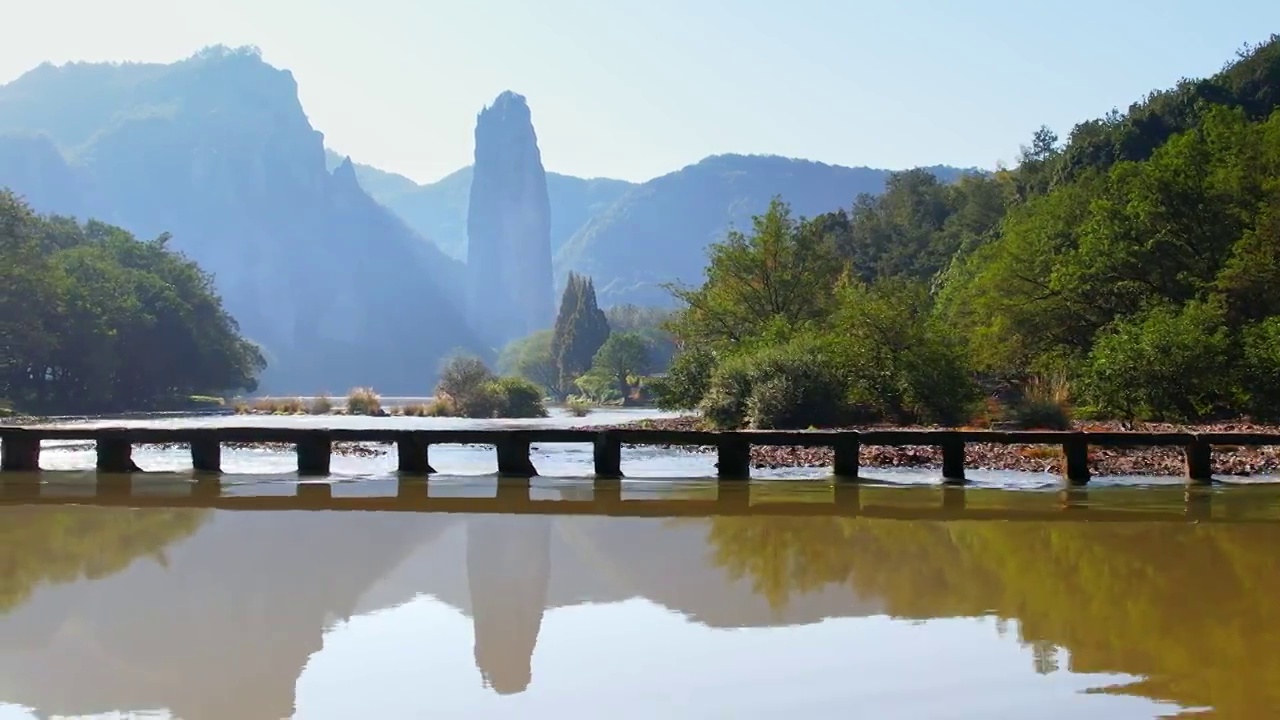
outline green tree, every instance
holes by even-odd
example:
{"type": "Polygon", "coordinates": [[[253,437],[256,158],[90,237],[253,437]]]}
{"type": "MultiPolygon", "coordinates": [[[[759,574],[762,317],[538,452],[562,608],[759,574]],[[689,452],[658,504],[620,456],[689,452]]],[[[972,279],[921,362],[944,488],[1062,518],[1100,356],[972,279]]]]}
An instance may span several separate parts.
{"type": "Polygon", "coordinates": [[[10,193],[0,192],[0,344],[0,395],[36,411],[112,411],[161,407],[197,395],[215,395],[242,390],[252,391],[265,362],[257,347],[240,336],[237,324],[223,308],[210,276],[168,247],[168,235],[142,243],[123,230],[93,220],[82,225],[68,218],[39,217],[10,193]]]}
{"type": "Polygon", "coordinates": [[[562,392],[573,385],[573,381],[588,370],[596,353],[609,337],[610,327],[604,312],[598,307],[593,283],[590,278],[571,272],[562,298],[552,336],[551,345],[552,354],[555,359],[559,386],[562,392]]]}
{"type": "Polygon", "coordinates": [[[765,214],[753,218],[753,231],[750,236],[734,230],[722,241],[709,247],[705,282],[698,288],[668,286],[669,290],[688,307],[673,323],[675,331],[686,344],[707,344],[716,347],[741,343],[759,335],[770,325],[780,323],[796,328],[820,320],[831,310],[830,295],[820,289],[832,287],[842,272],[842,264],[830,239],[813,222],[794,219],[787,204],[775,197],[765,214]]]}
{"type": "Polygon", "coordinates": [[[611,379],[621,397],[626,398],[632,394],[632,379],[651,372],[651,357],[649,345],[642,336],[634,332],[613,332],[593,358],[592,371],[611,379]]]}
{"type": "Polygon", "coordinates": [[[559,373],[552,350],[553,330],[543,330],[512,342],[503,350],[498,360],[498,369],[501,374],[521,377],[540,387],[545,393],[559,394],[559,373]]]}
{"type": "Polygon", "coordinates": [[[1083,378],[1085,399],[1100,412],[1127,419],[1178,420],[1199,420],[1234,402],[1233,394],[1236,387],[1232,339],[1223,321],[1223,310],[1211,304],[1196,302],[1180,308],[1166,304],[1156,306],[1144,313],[1120,321],[1101,335],[1089,354],[1083,378]]]}

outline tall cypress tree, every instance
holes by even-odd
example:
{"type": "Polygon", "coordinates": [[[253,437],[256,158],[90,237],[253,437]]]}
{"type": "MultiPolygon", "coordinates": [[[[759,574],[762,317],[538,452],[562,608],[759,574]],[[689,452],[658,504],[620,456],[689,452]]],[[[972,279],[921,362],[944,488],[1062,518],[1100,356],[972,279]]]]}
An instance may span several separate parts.
{"type": "Polygon", "coordinates": [[[574,380],[590,368],[595,354],[608,338],[610,329],[606,316],[598,306],[592,279],[571,272],[561,302],[553,331],[552,350],[559,376],[560,393],[567,394],[574,380]]]}

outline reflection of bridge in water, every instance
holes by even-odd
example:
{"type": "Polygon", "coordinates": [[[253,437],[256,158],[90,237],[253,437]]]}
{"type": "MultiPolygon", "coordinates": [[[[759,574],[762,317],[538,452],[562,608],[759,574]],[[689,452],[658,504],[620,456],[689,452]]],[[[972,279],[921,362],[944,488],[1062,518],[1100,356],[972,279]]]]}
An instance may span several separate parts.
{"type": "MultiPolygon", "coordinates": [[[[1274,502],[1261,503],[1247,491],[1112,489],[1012,493],[959,487],[907,488],[840,485],[802,492],[773,492],[768,485],[679,489],[624,500],[621,483],[552,490],[553,500],[532,499],[527,482],[501,480],[493,497],[430,497],[427,481],[402,481],[388,497],[343,497],[341,487],[303,484],[291,495],[241,495],[230,485],[177,492],[150,477],[132,482],[102,484],[81,491],[23,482],[0,484],[0,521],[19,513],[27,521],[61,525],[67,547],[76,546],[75,534],[114,514],[194,513],[204,519],[193,534],[166,547],[156,561],[140,557],[122,571],[104,577],[38,585],[24,602],[0,619],[0,701],[19,703],[48,714],[79,715],[116,710],[166,708],[180,718],[277,718],[292,715],[296,680],[335,622],[431,596],[472,618],[478,680],[499,693],[519,693],[531,685],[534,650],[546,611],[587,602],[607,603],[641,597],[708,626],[734,628],[800,624],[893,611],[878,594],[857,591],[840,572],[818,573],[818,582],[793,590],[785,604],[771,603],[751,576],[735,576],[713,555],[714,518],[729,519],[754,536],[771,529],[771,522],[855,519],[1028,521],[1021,525],[1078,520],[1175,524],[1237,522],[1274,527],[1279,517],[1274,502]],[[1097,502],[1118,492],[1144,498],[1142,507],[1097,502]],[[207,512],[208,508],[281,512],[207,512]]],[[[925,594],[910,596],[937,608],[942,600],[925,594]]],[[[8,552],[40,553],[41,548],[21,547],[8,552]]]]}

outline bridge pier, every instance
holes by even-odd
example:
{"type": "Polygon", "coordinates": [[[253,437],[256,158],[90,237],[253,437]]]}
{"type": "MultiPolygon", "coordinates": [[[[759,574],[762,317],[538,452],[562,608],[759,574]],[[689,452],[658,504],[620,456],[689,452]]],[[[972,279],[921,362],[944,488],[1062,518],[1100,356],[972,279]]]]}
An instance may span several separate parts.
{"type": "Polygon", "coordinates": [[[1200,485],[1211,484],[1213,480],[1211,446],[1206,442],[1198,439],[1184,447],[1186,483],[1193,485],[1200,485]]]}
{"type": "Polygon", "coordinates": [[[313,433],[300,438],[296,444],[296,450],[298,465],[298,475],[303,476],[325,476],[330,474],[332,447],[331,439],[327,433],[313,433]]]}
{"type": "Polygon", "coordinates": [[[941,443],[942,455],[942,473],[944,484],[962,484],[966,482],[965,471],[965,442],[959,436],[944,439],[941,443]]]}
{"type": "Polygon", "coordinates": [[[538,475],[536,470],[530,459],[530,442],[526,435],[513,433],[497,440],[495,444],[498,464],[498,475],[503,476],[528,478],[538,475]]]}
{"type": "Polygon", "coordinates": [[[1062,446],[1064,457],[1064,477],[1068,486],[1084,486],[1090,481],[1091,477],[1088,461],[1088,444],[1084,437],[1068,439],[1062,446]]]}
{"type": "Polygon", "coordinates": [[[747,438],[734,433],[727,433],[720,436],[717,445],[718,451],[717,470],[718,478],[726,480],[746,480],[750,478],[750,443],[747,438]]]}
{"type": "Polygon", "coordinates": [[[221,443],[215,438],[193,440],[190,445],[193,468],[196,472],[221,473],[221,443]]]}
{"type": "Polygon", "coordinates": [[[602,431],[595,438],[593,451],[594,471],[597,478],[623,478],[621,467],[621,452],[622,444],[620,439],[608,431],[602,431]]]}
{"type": "Polygon", "coordinates": [[[860,443],[856,435],[844,433],[835,441],[834,448],[833,475],[842,480],[852,481],[858,479],[860,467],[859,463],[860,443]]]}
{"type": "Polygon", "coordinates": [[[140,468],[134,463],[131,456],[132,450],[132,443],[128,438],[102,437],[97,440],[97,452],[96,469],[102,473],[128,473],[139,472],[140,468]]]}
{"type": "Polygon", "coordinates": [[[39,460],[41,444],[39,437],[32,437],[9,435],[3,437],[0,447],[0,469],[6,471],[35,472],[39,471],[39,460]]]}
{"type": "Polygon", "coordinates": [[[429,444],[409,432],[398,437],[396,441],[398,454],[398,469],[401,473],[430,475],[436,472],[431,466],[429,460],[429,444]]]}

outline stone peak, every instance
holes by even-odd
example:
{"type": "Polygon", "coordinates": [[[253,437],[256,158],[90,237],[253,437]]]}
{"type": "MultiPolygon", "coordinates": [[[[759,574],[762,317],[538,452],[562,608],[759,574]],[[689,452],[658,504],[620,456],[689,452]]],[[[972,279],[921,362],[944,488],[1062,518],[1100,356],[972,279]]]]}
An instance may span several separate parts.
{"type": "Polygon", "coordinates": [[[350,156],[345,156],[342,162],[333,170],[333,178],[340,185],[346,187],[360,187],[354,166],[350,156]]]}
{"type": "Polygon", "coordinates": [[[499,118],[506,121],[518,121],[531,122],[531,113],[525,96],[510,90],[506,90],[497,96],[493,103],[484,107],[478,115],[478,119],[482,121],[488,118],[499,118]]]}

